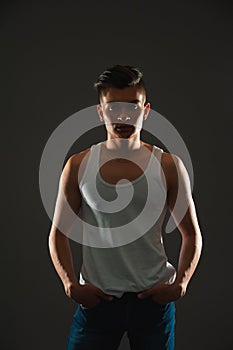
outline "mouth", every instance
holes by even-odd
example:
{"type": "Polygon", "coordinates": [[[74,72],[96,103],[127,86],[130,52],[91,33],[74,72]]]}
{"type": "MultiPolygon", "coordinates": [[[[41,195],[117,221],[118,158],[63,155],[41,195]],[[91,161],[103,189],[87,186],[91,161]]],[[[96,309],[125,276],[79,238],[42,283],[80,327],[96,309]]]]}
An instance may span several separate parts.
{"type": "Polygon", "coordinates": [[[133,131],[134,127],[131,125],[119,125],[121,126],[116,126],[115,129],[116,131],[121,132],[126,132],[133,131]]]}

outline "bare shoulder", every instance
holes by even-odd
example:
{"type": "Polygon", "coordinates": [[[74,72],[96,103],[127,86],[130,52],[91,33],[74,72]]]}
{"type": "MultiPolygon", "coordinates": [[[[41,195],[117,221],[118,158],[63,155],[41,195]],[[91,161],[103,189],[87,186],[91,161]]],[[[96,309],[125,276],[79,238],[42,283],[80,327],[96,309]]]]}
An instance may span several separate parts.
{"type": "MultiPolygon", "coordinates": [[[[177,155],[173,154],[164,151],[162,152],[161,161],[161,165],[164,172],[166,172],[167,176],[171,175],[174,176],[177,172],[177,165],[179,161],[181,161],[179,157],[177,155]]],[[[152,152],[153,150],[153,145],[146,143],[142,142],[142,144],[146,147],[152,152]]]]}
{"type": "Polygon", "coordinates": [[[168,190],[174,185],[178,183],[178,170],[181,160],[178,155],[173,154],[163,151],[162,154],[161,160],[161,164],[164,175],[166,179],[167,187],[168,190]]]}
{"type": "Polygon", "coordinates": [[[90,150],[90,148],[88,148],[78,153],[73,154],[68,160],[70,162],[75,166],[76,164],[76,166],[80,166],[81,162],[85,159],[88,159],[90,150]]]}
{"type": "MultiPolygon", "coordinates": [[[[163,171],[167,173],[168,177],[169,175],[173,175],[174,176],[177,172],[177,166],[180,161],[181,163],[181,159],[177,155],[173,154],[163,151],[162,153],[161,160],[161,165],[163,169],[163,171]]],[[[153,150],[153,145],[146,143],[142,142],[142,144],[146,147],[152,152],[153,150]]]]}
{"type": "Polygon", "coordinates": [[[168,168],[170,169],[168,170],[176,169],[176,165],[177,163],[180,159],[177,155],[165,152],[165,151],[162,152],[161,163],[165,170],[168,168]]]}
{"type": "Polygon", "coordinates": [[[174,197],[178,190],[182,188],[184,192],[185,193],[191,195],[191,191],[189,175],[185,166],[182,160],[178,155],[172,154],[165,152],[163,152],[161,161],[161,165],[163,170],[163,173],[166,179],[166,183],[168,192],[173,192],[174,197]]]}
{"type": "Polygon", "coordinates": [[[88,148],[78,153],[73,154],[67,161],[66,164],[67,168],[70,168],[73,175],[73,178],[79,183],[83,175],[89,156],[90,152],[90,148],[88,148]]]}

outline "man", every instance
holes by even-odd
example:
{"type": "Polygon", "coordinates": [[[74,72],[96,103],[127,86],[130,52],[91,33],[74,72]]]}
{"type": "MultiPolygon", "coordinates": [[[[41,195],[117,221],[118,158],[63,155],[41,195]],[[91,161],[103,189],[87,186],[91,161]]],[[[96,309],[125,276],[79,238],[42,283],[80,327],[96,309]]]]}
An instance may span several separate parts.
{"type": "Polygon", "coordinates": [[[175,301],[184,296],[189,282],[198,264],[202,247],[202,238],[191,193],[189,178],[181,159],[177,156],[165,152],[161,149],[141,141],[140,136],[143,121],[148,117],[150,105],[147,101],[145,85],[140,71],[134,67],[117,65],[103,72],[95,84],[99,95],[98,115],[101,121],[105,123],[107,134],[107,140],[70,157],[62,172],[56,208],[58,220],[64,213],[60,192],[64,193],[68,203],[76,215],[82,210],[85,228],[83,250],[83,262],[79,280],[75,275],[69,241],[67,234],[72,224],[72,219],[67,225],[67,232],[62,232],[53,221],[49,237],[49,246],[52,260],[56,270],[63,283],[66,294],[79,304],[75,313],[66,350],[99,349],[117,349],[126,330],[131,349],[135,350],[164,349],[174,350],[175,338],[175,301]],[[161,235],[161,229],[167,208],[169,209],[182,236],[182,240],[177,271],[167,260],[161,235]],[[94,183],[96,179],[103,200],[100,201],[94,183]],[[127,203],[133,185],[135,198],[127,203]],[[89,226],[85,224],[88,220],[95,226],[89,226]],[[118,198],[116,194],[116,183],[118,187],[118,198]],[[148,224],[152,217],[154,224],[148,224]],[[146,197],[150,197],[149,206],[146,197]],[[116,210],[111,206],[116,203],[116,210]],[[150,187],[145,186],[148,181],[150,187]]]}

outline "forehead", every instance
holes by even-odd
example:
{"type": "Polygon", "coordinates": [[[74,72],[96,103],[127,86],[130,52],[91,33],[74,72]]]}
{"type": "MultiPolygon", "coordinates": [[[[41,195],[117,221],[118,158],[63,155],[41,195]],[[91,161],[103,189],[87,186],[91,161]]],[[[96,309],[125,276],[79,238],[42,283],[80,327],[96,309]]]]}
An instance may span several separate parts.
{"type": "Polygon", "coordinates": [[[103,93],[101,97],[101,101],[104,103],[109,102],[126,102],[135,101],[137,100],[143,103],[145,99],[145,96],[144,91],[136,87],[127,87],[122,89],[112,88],[112,87],[103,92],[103,93]]]}

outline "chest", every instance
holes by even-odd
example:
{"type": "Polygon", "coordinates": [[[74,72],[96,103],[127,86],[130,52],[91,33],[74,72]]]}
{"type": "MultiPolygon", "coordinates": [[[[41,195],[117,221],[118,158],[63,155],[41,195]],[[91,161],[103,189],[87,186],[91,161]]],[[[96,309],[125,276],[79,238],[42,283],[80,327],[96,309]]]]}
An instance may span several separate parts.
{"type": "Polygon", "coordinates": [[[141,163],[136,164],[136,163],[131,161],[125,160],[118,160],[120,161],[114,160],[109,160],[111,161],[107,161],[100,167],[99,172],[102,179],[106,182],[111,184],[115,184],[119,181],[125,179],[129,181],[135,181],[135,180],[143,175],[144,171],[148,164],[141,160],[141,163]]]}

